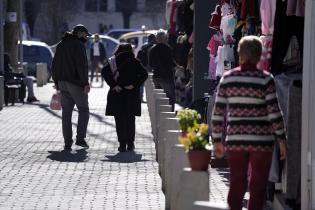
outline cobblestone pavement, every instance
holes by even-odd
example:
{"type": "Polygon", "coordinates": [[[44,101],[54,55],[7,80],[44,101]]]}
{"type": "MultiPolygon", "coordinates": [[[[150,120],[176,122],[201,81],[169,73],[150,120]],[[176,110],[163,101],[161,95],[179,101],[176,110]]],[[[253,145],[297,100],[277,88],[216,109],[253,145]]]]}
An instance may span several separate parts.
{"type": "MultiPolygon", "coordinates": [[[[117,154],[118,145],[113,117],[104,117],[106,98],[106,88],[92,88],[89,99],[91,112],[87,137],[87,141],[90,145],[90,149],[86,151],[74,146],[70,153],[62,151],[63,147],[63,141],[61,129],[61,111],[50,111],[48,104],[53,91],[51,83],[46,86],[35,89],[36,96],[40,99],[40,103],[28,104],[5,107],[0,113],[0,210],[16,209],[20,210],[37,209],[50,209],[54,210],[61,209],[120,209],[134,209],[157,210],[164,209],[164,196],[161,191],[161,182],[158,172],[158,166],[155,160],[155,152],[151,132],[147,106],[143,104],[143,116],[137,119],[136,148],[135,153],[117,154]]],[[[77,122],[77,112],[74,111],[73,122],[74,129],[77,122]]]]}

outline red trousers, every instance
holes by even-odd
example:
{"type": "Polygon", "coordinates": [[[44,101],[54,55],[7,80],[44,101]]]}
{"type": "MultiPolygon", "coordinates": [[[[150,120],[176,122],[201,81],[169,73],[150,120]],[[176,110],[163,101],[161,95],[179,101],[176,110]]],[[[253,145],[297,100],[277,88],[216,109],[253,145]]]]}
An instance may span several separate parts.
{"type": "Polygon", "coordinates": [[[228,157],[228,161],[230,169],[230,187],[228,197],[228,203],[231,209],[232,210],[241,210],[243,205],[243,198],[248,186],[250,195],[248,206],[248,210],[262,210],[264,204],[265,196],[272,156],[272,151],[252,151],[254,150],[244,151],[228,150],[227,153],[228,157]],[[249,173],[250,175],[248,177],[248,169],[250,169],[249,173]]]}

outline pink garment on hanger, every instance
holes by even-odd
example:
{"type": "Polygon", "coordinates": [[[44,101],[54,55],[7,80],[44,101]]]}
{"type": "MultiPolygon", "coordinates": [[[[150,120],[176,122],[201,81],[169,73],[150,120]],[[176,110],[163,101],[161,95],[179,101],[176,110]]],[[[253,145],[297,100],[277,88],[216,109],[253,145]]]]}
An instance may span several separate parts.
{"type": "Polygon", "coordinates": [[[216,80],[216,69],[217,65],[215,61],[217,59],[213,56],[210,56],[209,58],[209,62],[208,75],[208,79],[212,80],[216,80]]]}
{"type": "Polygon", "coordinates": [[[211,37],[211,38],[208,44],[207,48],[210,52],[210,56],[211,55],[215,57],[217,54],[218,47],[223,44],[222,36],[220,32],[219,32],[215,34],[211,37]]]}
{"type": "Polygon", "coordinates": [[[262,42],[262,53],[261,58],[258,64],[257,63],[257,68],[261,70],[270,71],[271,65],[272,46],[272,40],[273,42],[272,36],[261,36],[260,38],[262,42]]]}
{"type": "Polygon", "coordinates": [[[287,12],[286,10],[287,16],[297,16],[304,17],[305,15],[305,0],[288,0],[287,3],[287,12]]]}
{"type": "Polygon", "coordinates": [[[262,25],[261,26],[262,34],[265,35],[269,35],[273,34],[274,26],[274,22],[276,7],[276,1],[274,0],[262,0],[261,2],[260,9],[262,25]]]}

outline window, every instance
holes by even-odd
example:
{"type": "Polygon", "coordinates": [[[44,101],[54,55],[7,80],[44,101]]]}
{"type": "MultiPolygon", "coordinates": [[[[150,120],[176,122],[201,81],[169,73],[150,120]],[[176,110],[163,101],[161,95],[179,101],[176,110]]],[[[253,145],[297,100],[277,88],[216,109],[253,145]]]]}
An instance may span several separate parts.
{"type": "Polygon", "coordinates": [[[101,11],[102,12],[106,12],[108,8],[108,3],[107,1],[109,0],[85,0],[85,11],[88,12],[97,12],[101,11]]]}
{"type": "Polygon", "coordinates": [[[99,11],[106,12],[108,8],[107,1],[108,0],[99,0],[99,11]]]}
{"type": "Polygon", "coordinates": [[[97,10],[97,0],[85,0],[85,11],[90,12],[96,12],[97,10]]]}

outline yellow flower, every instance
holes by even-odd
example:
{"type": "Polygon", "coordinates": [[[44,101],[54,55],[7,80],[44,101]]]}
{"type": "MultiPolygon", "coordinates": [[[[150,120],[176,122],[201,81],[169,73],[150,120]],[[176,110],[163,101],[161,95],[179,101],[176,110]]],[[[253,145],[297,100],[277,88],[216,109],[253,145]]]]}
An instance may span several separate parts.
{"type": "Polygon", "coordinates": [[[201,135],[203,136],[207,135],[208,131],[208,125],[203,123],[200,125],[200,126],[199,130],[201,135]]]}

